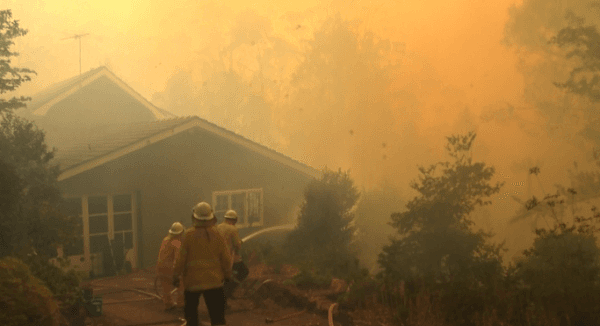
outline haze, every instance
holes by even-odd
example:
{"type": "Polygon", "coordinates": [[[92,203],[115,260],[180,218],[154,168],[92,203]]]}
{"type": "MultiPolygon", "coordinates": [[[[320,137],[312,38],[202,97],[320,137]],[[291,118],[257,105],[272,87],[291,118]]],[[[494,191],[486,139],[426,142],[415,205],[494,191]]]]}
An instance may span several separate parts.
{"type": "MultiPolygon", "coordinates": [[[[593,141],[578,134],[584,128],[585,112],[594,112],[598,107],[553,87],[551,82],[562,80],[565,71],[544,71],[535,56],[534,42],[516,37],[530,26],[516,18],[520,12],[551,12],[538,1],[465,1],[368,1],[362,0],[325,2],[310,0],[292,2],[279,0],[239,1],[30,1],[2,1],[29,33],[15,44],[20,56],[14,64],[36,70],[37,77],[19,89],[18,95],[32,95],[52,84],[79,74],[79,47],[76,39],[65,39],[76,34],[90,33],[81,39],[82,71],[104,65],[154,104],[179,116],[197,115],[317,168],[350,169],[358,185],[366,190],[380,187],[385,180],[397,187],[404,202],[414,195],[407,185],[418,176],[417,166],[446,160],[444,149],[447,135],[477,131],[474,159],[496,167],[497,180],[506,182],[499,197],[476,218],[477,226],[497,232],[496,241],[507,240],[510,258],[529,244],[531,229],[528,223],[508,223],[519,205],[511,196],[527,197],[541,192],[527,175],[528,168],[536,165],[541,168],[540,180],[547,188],[556,183],[569,185],[567,170],[577,161],[580,170],[590,169],[593,141]],[[556,110],[575,104],[586,108],[560,117],[548,105],[541,104],[544,97],[557,105],[556,110]],[[350,28],[354,34],[343,34],[350,28]]],[[[552,18],[540,16],[533,24],[552,18]]],[[[561,4],[558,0],[543,3],[561,4]]]]}

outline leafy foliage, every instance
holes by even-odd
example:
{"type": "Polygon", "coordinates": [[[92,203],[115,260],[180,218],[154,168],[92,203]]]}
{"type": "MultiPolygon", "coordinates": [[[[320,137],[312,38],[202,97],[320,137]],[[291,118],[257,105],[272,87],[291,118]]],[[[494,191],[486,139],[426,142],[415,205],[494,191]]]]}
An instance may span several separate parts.
{"type": "Polygon", "coordinates": [[[68,307],[75,304],[82,298],[81,293],[79,288],[80,278],[74,270],[64,271],[60,268],[52,264],[47,260],[39,256],[32,255],[22,260],[28,265],[32,275],[43,281],[45,285],[52,293],[54,298],[63,306],[68,307]]]}
{"type": "MultiPolygon", "coordinates": [[[[14,43],[15,38],[26,35],[27,30],[20,28],[18,21],[12,19],[12,14],[11,10],[2,10],[0,13],[0,94],[16,90],[22,83],[31,80],[31,75],[36,73],[28,68],[20,68],[11,66],[11,57],[18,56],[18,53],[12,51],[11,47],[14,43]]],[[[14,110],[25,106],[25,102],[31,98],[25,97],[13,97],[9,99],[0,98],[0,114],[14,110]]]]}
{"type": "Polygon", "coordinates": [[[442,289],[441,298],[449,318],[465,324],[475,312],[483,309],[482,293],[487,294],[489,299],[496,283],[501,277],[502,273],[500,246],[485,243],[492,235],[481,231],[475,232],[471,230],[472,222],[468,216],[476,207],[491,204],[486,198],[499,191],[501,184],[490,185],[489,181],[494,173],[494,167],[486,167],[484,163],[473,163],[470,152],[476,134],[472,132],[464,136],[456,136],[448,137],[447,151],[454,161],[437,163],[428,168],[420,167],[419,182],[413,182],[411,186],[420,194],[406,204],[407,211],[392,214],[390,224],[399,232],[390,245],[385,246],[378,260],[384,269],[382,277],[394,280],[420,281],[422,287],[433,289],[442,289]]]}
{"type": "MultiPolygon", "coordinates": [[[[541,215],[548,215],[552,217],[552,226],[536,229],[536,237],[532,247],[524,251],[524,258],[514,266],[514,277],[524,285],[520,290],[529,298],[530,304],[546,311],[554,312],[559,318],[569,321],[573,324],[597,324],[600,320],[600,310],[595,303],[599,299],[600,283],[600,251],[595,234],[599,231],[598,224],[600,217],[596,207],[591,208],[591,216],[578,215],[575,206],[578,193],[576,189],[557,186],[557,193],[552,195],[546,194],[542,200],[538,200],[534,197],[527,201],[526,212],[533,213],[520,215],[526,217],[541,215]],[[569,210],[572,215],[569,222],[568,215],[569,210]],[[571,210],[565,209],[570,202],[571,210]]],[[[531,173],[539,173],[539,169],[532,169],[531,173]]]]}
{"type": "MultiPolygon", "coordinates": [[[[33,123],[16,116],[13,112],[16,108],[24,107],[28,97],[14,98],[8,100],[0,99],[0,180],[2,184],[0,191],[0,257],[5,257],[0,264],[0,277],[3,281],[0,300],[5,300],[0,305],[10,309],[2,309],[13,316],[0,314],[1,324],[18,325],[24,324],[45,325],[55,321],[57,310],[56,299],[63,304],[72,305],[78,298],[78,291],[79,280],[73,272],[66,273],[49,263],[49,258],[56,255],[57,244],[68,245],[81,234],[79,218],[66,216],[60,212],[61,196],[57,185],[58,167],[50,163],[55,150],[49,150],[45,142],[45,133],[33,123]],[[21,258],[21,261],[11,257],[9,255],[21,258]],[[29,266],[24,265],[24,260],[29,266]]],[[[36,73],[28,69],[11,67],[10,57],[19,55],[10,50],[15,38],[26,34],[26,30],[20,28],[17,21],[12,20],[11,10],[0,11],[0,94],[13,91],[26,81],[30,81],[30,75],[36,73]]]]}
{"type": "MultiPolygon", "coordinates": [[[[404,91],[397,90],[396,84],[401,72],[400,56],[403,46],[384,39],[378,38],[376,34],[368,29],[358,30],[364,26],[360,21],[349,21],[337,14],[326,18],[307,43],[306,54],[291,76],[290,87],[290,99],[278,114],[278,118],[288,131],[289,137],[289,150],[305,154],[307,148],[311,148],[309,153],[317,162],[325,158],[329,161],[351,161],[354,166],[374,166],[382,156],[381,150],[382,142],[391,142],[397,139],[399,131],[395,123],[398,113],[404,113],[408,120],[417,106],[415,97],[404,91]],[[361,133],[369,137],[358,137],[361,133]]],[[[412,136],[410,132],[405,132],[403,136],[407,138],[412,136]]]]}
{"type": "Polygon", "coordinates": [[[304,194],[305,199],[298,217],[298,227],[289,234],[284,245],[285,251],[290,260],[297,262],[305,262],[311,269],[315,268],[317,273],[329,274],[340,277],[347,276],[350,270],[355,264],[356,259],[352,248],[352,244],[355,228],[352,224],[354,217],[353,209],[359,196],[358,192],[348,172],[324,170],[321,180],[313,180],[307,187],[304,194]]]}
{"type": "Polygon", "coordinates": [[[556,86],[567,89],[567,90],[576,94],[583,95],[596,102],[600,100],[600,36],[595,25],[588,26],[572,26],[566,27],[559,31],[558,35],[551,39],[551,43],[557,44],[559,47],[568,49],[566,56],[567,59],[578,58],[579,65],[571,70],[570,76],[566,82],[562,83],[555,83],[556,86]]]}
{"type": "Polygon", "coordinates": [[[64,216],[60,211],[61,197],[57,185],[58,167],[51,164],[54,151],[49,151],[44,140],[44,132],[36,127],[33,123],[20,118],[11,113],[4,113],[0,122],[0,151],[3,163],[7,168],[5,172],[10,179],[7,187],[2,187],[2,197],[6,198],[7,204],[11,209],[0,212],[1,218],[0,222],[2,238],[5,244],[0,250],[0,257],[19,251],[34,251],[46,257],[50,257],[55,255],[54,249],[57,244],[67,244],[74,241],[80,227],[80,222],[78,218],[64,216]]]}
{"type": "Polygon", "coordinates": [[[330,284],[332,279],[331,275],[322,274],[317,272],[314,269],[302,268],[299,273],[293,276],[292,280],[297,287],[302,288],[327,288],[330,284]]]}
{"type": "Polygon", "coordinates": [[[0,307],[0,324],[9,326],[26,325],[56,325],[55,321],[58,314],[58,308],[57,304],[54,300],[50,291],[39,278],[32,275],[28,266],[21,261],[13,257],[0,258],[0,307]]]}
{"type": "Polygon", "coordinates": [[[469,228],[473,224],[468,215],[478,206],[487,205],[491,203],[483,199],[498,192],[501,185],[492,186],[488,184],[494,172],[494,168],[486,167],[484,163],[472,163],[469,151],[476,134],[470,133],[466,136],[447,137],[449,142],[447,149],[454,162],[441,162],[426,168],[420,167],[419,183],[413,182],[411,187],[421,194],[408,202],[406,212],[392,214],[390,224],[397,229],[399,237],[393,240],[392,245],[386,246],[379,260],[386,269],[387,274],[402,278],[429,277],[432,282],[441,279],[443,269],[449,272],[477,256],[483,258],[482,254],[487,250],[483,242],[489,235],[483,232],[473,233],[469,228]],[[437,168],[441,168],[441,174],[436,176],[437,168]]]}
{"type": "Polygon", "coordinates": [[[545,128],[548,135],[564,142],[571,143],[575,146],[580,146],[579,142],[583,140],[590,141],[600,144],[597,135],[600,113],[594,100],[598,85],[593,80],[598,71],[586,70],[598,60],[593,58],[593,39],[584,39],[585,34],[589,34],[585,26],[598,26],[598,0],[574,0],[570,1],[552,0],[524,0],[519,4],[514,4],[509,11],[509,17],[505,26],[505,42],[515,48],[519,62],[516,67],[524,77],[524,90],[530,102],[536,106],[537,112],[544,116],[545,123],[536,125],[540,128],[545,128]],[[578,50],[586,58],[576,55],[567,57],[574,50],[578,50]],[[567,40],[577,34],[581,39],[574,38],[567,40]],[[579,97],[575,93],[581,93],[579,97]]]}
{"type": "MultiPolygon", "coordinates": [[[[45,257],[56,255],[53,249],[57,243],[66,244],[73,241],[78,229],[78,220],[63,216],[59,210],[61,199],[56,182],[59,171],[57,166],[53,166],[50,162],[54,154],[54,150],[49,150],[45,142],[45,134],[33,123],[16,116],[12,111],[17,108],[25,106],[26,98],[13,98],[9,100],[0,99],[0,164],[2,168],[2,179],[6,181],[1,189],[0,232],[2,243],[0,250],[0,257],[19,252],[35,252],[45,257]]],[[[18,22],[13,20],[10,10],[0,11],[0,65],[0,93],[12,92],[24,82],[28,81],[34,72],[26,68],[16,68],[11,66],[10,58],[19,54],[11,51],[15,38],[26,34],[26,30],[20,28],[18,22]]]]}

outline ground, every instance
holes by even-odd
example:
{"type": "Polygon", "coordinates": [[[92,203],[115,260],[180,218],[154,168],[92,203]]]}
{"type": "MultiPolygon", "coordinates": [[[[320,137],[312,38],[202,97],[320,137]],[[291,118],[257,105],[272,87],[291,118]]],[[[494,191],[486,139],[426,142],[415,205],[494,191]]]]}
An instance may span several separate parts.
{"type": "MultiPolygon", "coordinates": [[[[290,278],[295,271],[292,267],[283,268],[280,273],[275,273],[267,267],[261,264],[250,267],[250,274],[244,284],[237,289],[234,299],[229,301],[231,308],[226,314],[227,325],[291,325],[322,326],[329,325],[328,312],[334,302],[326,295],[331,294],[331,290],[300,290],[290,285],[281,285],[283,281],[290,278]],[[279,320],[282,316],[288,318],[279,320]]],[[[153,267],[143,270],[139,270],[126,275],[92,280],[84,283],[92,287],[94,296],[102,296],[102,316],[86,318],[86,324],[101,326],[119,326],[148,325],[177,326],[182,325],[183,312],[179,309],[168,312],[164,311],[162,303],[155,295],[154,290],[155,273],[153,267]]],[[[333,310],[333,325],[391,325],[389,318],[384,318],[382,313],[370,308],[341,314],[337,309],[333,310]],[[353,317],[352,321],[348,320],[349,315],[353,317]]],[[[200,321],[204,325],[210,325],[207,311],[202,299],[199,306],[200,321]]]]}

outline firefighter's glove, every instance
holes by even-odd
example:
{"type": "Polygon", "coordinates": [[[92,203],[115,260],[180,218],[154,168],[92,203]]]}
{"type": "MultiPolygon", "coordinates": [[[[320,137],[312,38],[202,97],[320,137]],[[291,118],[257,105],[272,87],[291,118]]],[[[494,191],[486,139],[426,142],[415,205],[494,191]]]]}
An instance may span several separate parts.
{"type": "Polygon", "coordinates": [[[180,283],[180,281],[179,277],[173,277],[173,283],[172,283],[174,287],[177,287],[175,288],[179,287],[180,283]]]}

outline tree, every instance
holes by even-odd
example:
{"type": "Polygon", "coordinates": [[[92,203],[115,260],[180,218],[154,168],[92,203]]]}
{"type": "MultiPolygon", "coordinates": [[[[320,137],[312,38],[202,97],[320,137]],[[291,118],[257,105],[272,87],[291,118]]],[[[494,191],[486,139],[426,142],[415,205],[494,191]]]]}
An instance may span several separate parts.
{"type": "MultiPolygon", "coordinates": [[[[11,46],[14,45],[14,39],[27,34],[27,30],[20,28],[18,20],[13,20],[11,10],[4,10],[0,12],[0,94],[4,94],[15,90],[24,82],[31,80],[31,75],[36,73],[28,68],[20,68],[11,66],[11,57],[18,56],[18,53],[11,51],[11,46]]],[[[25,102],[31,98],[22,97],[13,97],[8,100],[0,97],[0,114],[12,111],[19,108],[25,107],[25,102]]]]}
{"type": "Polygon", "coordinates": [[[532,103],[546,119],[545,127],[550,137],[554,136],[558,141],[575,143],[579,147],[582,140],[591,141],[600,146],[600,139],[597,135],[600,125],[600,110],[598,110],[598,102],[594,100],[596,89],[593,71],[586,68],[593,66],[594,60],[592,51],[594,42],[592,28],[583,27],[584,22],[589,26],[599,26],[598,13],[599,8],[597,0],[576,0],[572,1],[550,0],[525,0],[519,5],[514,5],[509,12],[509,18],[505,26],[505,44],[515,48],[519,56],[518,68],[522,71],[524,83],[524,92],[527,102],[532,103]],[[587,38],[587,40],[579,39],[575,35],[587,38]],[[581,52],[571,53],[574,49],[581,52]],[[572,40],[564,43],[568,39],[572,40]]]}
{"type": "MultiPolygon", "coordinates": [[[[381,40],[372,31],[359,31],[360,22],[344,20],[339,14],[327,18],[316,31],[313,38],[308,42],[306,55],[292,75],[290,83],[289,100],[275,112],[275,119],[289,135],[289,152],[309,156],[314,164],[330,162],[351,162],[352,166],[360,167],[360,172],[368,176],[386,156],[382,155],[382,150],[387,152],[398,138],[399,131],[396,114],[402,114],[410,120],[412,108],[416,107],[416,100],[410,92],[397,90],[395,86],[400,75],[400,65],[398,61],[399,47],[388,40],[381,40]]],[[[411,137],[410,129],[406,128],[403,141],[411,137]]]]}
{"type": "Polygon", "coordinates": [[[351,248],[355,230],[353,224],[354,214],[353,209],[359,197],[359,194],[348,172],[343,173],[341,169],[336,172],[329,170],[325,170],[321,179],[311,181],[306,188],[304,194],[304,202],[298,217],[298,226],[288,236],[285,243],[286,251],[294,262],[311,262],[314,268],[320,273],[338,276],[347,276],[351,267],[355,266],[356,259],[351,248]]]}
{"type": "MultiPolygon", "coordinates": [[[[545,218],[547,227],[535,228],[536,235],[532,247],[524,251],[524,257],[511,268],[511,276],[525,286],[516,289],[528,296],[534,308],[551,312],[564,321],[573,325],[586,325],[597,324],[600,320],[600,310],[596,304],[600,287],[600,250],[597,244],[598,223],[600,216],[595,206],[591,207],[592,216],[580,215],[576,205],[590,199],[588,189],[582,189],[583,198],[578,198],[580,189],[562,187],[558,185],[556,194],[546,194],[539,200],[534,196],[524,204],[523,211],[518,213],[517,219],[534,218],[545,218]]],[[[530,173],[538,175],[540,170],[536,167],[532,167],[530,173]]],[[[575,183],[576,187],[583,184],[575,183]]]]}
{"type": "Polygon", "coordinates": [[[500,279],[502,270],[500,252],[501,246],[490,245],[486,242],[492,235],[481,230],[476,232],[472,231],[473,223],[469,216],[477,207],[491,204],[488,198],[499,191],[502,184],[498,183],[493,186],[489,184],[495,170],[481,162],[473,163],[470,150],[476,135],[473,131],[464,136],[457,135],[448,137],[447,152],[453,158],[453,162],[440,162],[427,168],[420,167],[419,182],[413,182],[410,186],[420,194],[406,204],[407,211],[391,214],[391,224],[398,232],[389,245],[385,246],[378,260],[383,268],[382,277],[393,280],[419,281],[424,288],[431,290],[443,289],[442,298],[448,318],[464,323],[468,322],[473,313],[484,309],[484,303],[480,296],[482,292],[489,295],[485,298],[491,298],[495,283],[500,279]]]}
{"type": "Polygon", "coordinates": [[[199,52],[196,65],[201,68],[199,75],[193,75],[194,65],[187,71],[181,71],[170,77],[165,91],[153,94],[153,101],[173,112],[198,115],[210,121],[255,141],[274,148],[279,146],[274,136],[275,130],[272,121],[273,106],[284,97],[282,81],[292,65],[299,61],[300,54],[296,48],[289,42],[275,34],[270,20],[251,10],[246,10],[237,17],[232,28],[223,38],[229,38],[228,43],[215,45],[218,49],[207,48],[199,52]],[[200,82],[194,83],[194,76],[200,82]]]}
{"type": "MultiPolygon", "coordinates": [[[[2,237],[2,247],[0,247],[0,256],[33,251],[46,258],[55,255],[54,247],[59,243],[66,244],[77,236],[78,218],[67,217],[60,213],[61,196],[57,186],[58,167],[50,163],[55,150],[49,150],[44,139],[46,135],[31,122],[16,116],[13,112],[16,108],[24,107],[28,98],[22,97],[8,100],[0,99],[0,167],[2,167],[1,178],[7,181],[1,188],[1,204],[5,209],[0,210],[0,233],[2,237]]],[[[25,35],[27,31],[19,27],[18,21],[13,20],[10,10],[0,12],[0,93],[2,94],[13,91],[25,81],[30,81],[30,74],[36,73],[26,68],[16,68],[11,66],[10,58],[19,54],[11,51],[11,47],[14,43],[14,38],[25,35]]]]}
{"type": "Polygon", "coordinates": [[[574,58],[578,59],[578,65],[571,70],[569,78],[566,82],[558,83],[554,83],[559,87],[564,88],[573,93],[588,97],[591,101],[600,102],[600,36],[595,25],[584,26],[580,23],[575,26],[566,27],[560,30],[557,35],[551,39],[551,43],[555,44],[564,49],[567,49],[566,59],[570,59],[574,58]]]}

